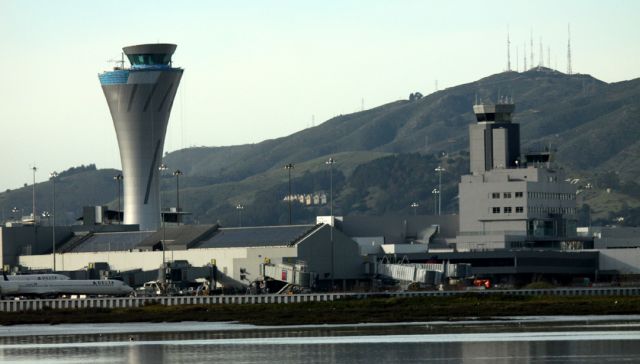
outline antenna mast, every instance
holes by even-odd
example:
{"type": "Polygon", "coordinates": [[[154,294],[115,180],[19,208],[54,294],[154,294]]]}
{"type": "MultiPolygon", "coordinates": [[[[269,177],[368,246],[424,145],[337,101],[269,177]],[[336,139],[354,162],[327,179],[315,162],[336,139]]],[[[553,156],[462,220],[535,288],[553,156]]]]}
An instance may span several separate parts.
{"type": "Polygon", "coordinates": [[[527,71],[527,60],[526,47],[526,43],[527,42],[523,43],[523,59],[524,71],[527,71]]]}
{"type": "Polygon", "coordinates": [[[519,70],[519,48],[520,47],[516,46],[516,72],[520,71],[519,70]]]}
{"type": "Polygon", "coordinates": [[[534,67],[534,63],[533,38],[533,32],[531,28],[530,41],[530,63],[532,68],[534,67]]]}
{"type": "Polygon", "coordinates": [[[539,46],[540,51],[539,58],[539,67],[543,67],[544,65],[543,44],[542,46],[542,37],[540,37],[539,46]]]}
{"type": "Polygon", "coordinates": [[[567,56],[567,74],[570,75],[572,74],[572,69],[571,50],[571,41],[570,24],[568,24],[568,37],[567,56]]]}
{"type": "Polygon", "coordinates": [[[510,43],[509,30],[509,26],[507,26],[507,72],[511,71],[510,52],[510,43]]]}
{"type": "Polygon", "coordinates": [[[547,49],[547,67],[550,68],[551,68],[550,55],[550,46],[548,46],[547,49]]]}

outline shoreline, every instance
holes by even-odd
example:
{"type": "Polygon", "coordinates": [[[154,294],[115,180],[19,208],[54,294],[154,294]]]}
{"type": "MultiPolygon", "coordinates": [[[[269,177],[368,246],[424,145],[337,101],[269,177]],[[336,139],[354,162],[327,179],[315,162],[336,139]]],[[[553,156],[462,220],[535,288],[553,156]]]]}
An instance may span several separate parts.
{"type": "Polygon", "coordinates": [[[179,322],[234,322],[262,326],[312,325],[377,323],[422,322],[444,321],[453,322],[488,319],[509,321],[512,317],[610,315],[640,315],[640,296],[576,296],[572,297],[552,296],[493,296],[464,295],[454,297],[431,297],[347,299],[325,302],[313,302],[282,304],[246,304],[165,306],[156,304],[133,308],[106,308],[27,311],[18,313],[0,312],[0,325],[5,326],[13,325],[90,323],[179,322]]]}

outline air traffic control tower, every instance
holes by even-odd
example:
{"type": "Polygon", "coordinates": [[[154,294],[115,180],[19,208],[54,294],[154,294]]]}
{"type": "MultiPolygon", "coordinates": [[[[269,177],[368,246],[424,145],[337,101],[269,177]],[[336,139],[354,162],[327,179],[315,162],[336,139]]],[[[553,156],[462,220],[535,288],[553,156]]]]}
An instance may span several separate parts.
{"type": "Polygon", "coordinates": [[[122,65],[99,75],[99,79],[108,104],[115,128],[120,151],[124,189],[124,223],[129,224],[139,224],[141,230],[158,230],[160,223],[159,190],[159,168],[163,153],[163,146],[169,118],[175,95],[183,73],[183,69],[173,67],[171,58],[176,48],[176,44],[141,44],[122,48],[131,65],[128,69],[122,65]]]}

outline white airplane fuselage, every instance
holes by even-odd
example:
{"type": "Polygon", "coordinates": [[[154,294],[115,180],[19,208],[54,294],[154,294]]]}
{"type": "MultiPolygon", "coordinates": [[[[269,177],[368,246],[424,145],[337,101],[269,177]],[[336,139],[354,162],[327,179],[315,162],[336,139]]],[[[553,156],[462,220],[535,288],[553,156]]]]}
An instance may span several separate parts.
{"type": "Polygon", "coordinates": [[[6,275],[8,281],[22,281],[43,280],[69,280],[69,277],[61,274],[26,274],[22,275],[6,275]]]}
{"type": "Polygon", "coordinates": [[[33,279],[29,280],[0,280],[0,296],[44,296],[68,294],[91,295],[126,295],[134,291],[132,288],[121,281],[117,280],[92,280],[50,279],[38,280],[33,279]]]}

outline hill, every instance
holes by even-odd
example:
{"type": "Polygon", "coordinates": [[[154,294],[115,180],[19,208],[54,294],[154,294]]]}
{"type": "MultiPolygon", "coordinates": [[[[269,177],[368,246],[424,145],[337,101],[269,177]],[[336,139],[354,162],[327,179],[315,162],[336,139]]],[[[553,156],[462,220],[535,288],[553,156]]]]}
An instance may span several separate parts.
{"type": "MultiPolygon", "coordinates": [[[[227,225],[234,225],[238,219],[235,207],[239,202],[246,206],[243,219],[248,224],[275,224],[287,221],[288,213],[282,199],[287,193],[287,176],[282,165],[295,162],[294,193],[326,192],[328,188],[328,170],[323,161],[330,156],[337,159],[334,173],[336,213],[409,213],[408,204],[415,200],[426,206],[430,204],[435,178],[433,167],[439,164],[448,166],[443,181],[443,206],[452,213],[456,207],[456,185],[459,175],[467,171],[468,125],[474,121],[471,107],[476,100],[493,101],[504,95],[513,97],[516,103],[515,120],[520,123],[523,150],[550,148],[556,150],[556,161],[585,187],[582,200],[594,216],[583,218],[605,222],[627,215],[630,222],[640,204],[640,194],[635,190],[640,174],[640,164],[635,157],[640,149],[639,135],[640,79],[608,84],[587,75],[567,75],[544,67],[523,72],[505,72],[427,95],[394,102],[361,112],[335,117],[319,125],[281,138],[240,146],[190,148],[165,155],[165,164],[183,170],[181,200],[198,222],[218,221],[227,225]]],[[[101,192],[93,194],[85,191],[63,195],[64,186],[59,196],[68,215],[78,214],[81,206],[96,203],[114,203],[116,189],[111,177],[117,172],[100,170],[74,176],[102,180],[98,183],[76,181],[92,192],[101,185],[101,192]]],[[[0,193],[0,207],[8,211],[12,206],[30,206],[30,188],[0,193]]],[[[173,178],[166,176],[163,180],[163,207],[176,204],[173,178]]],[[[325,212],[326,207],[299,207],[296,222],[310,221],[316,213],[325,212]]],[[[39,186],[37,190],[49,190],[48,186],[39,186]]],[[[46,193],[41,201],[46,204],[46,193]]]]}

